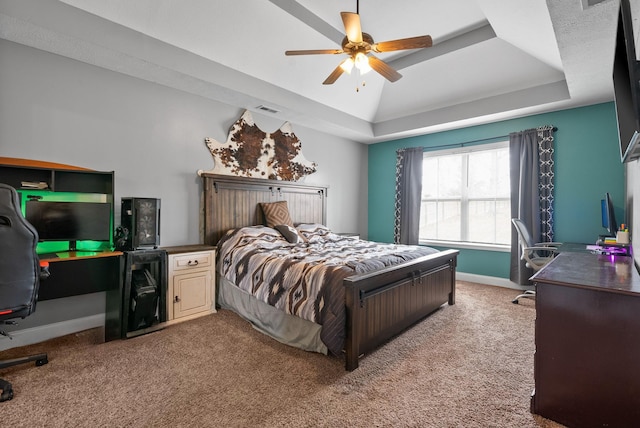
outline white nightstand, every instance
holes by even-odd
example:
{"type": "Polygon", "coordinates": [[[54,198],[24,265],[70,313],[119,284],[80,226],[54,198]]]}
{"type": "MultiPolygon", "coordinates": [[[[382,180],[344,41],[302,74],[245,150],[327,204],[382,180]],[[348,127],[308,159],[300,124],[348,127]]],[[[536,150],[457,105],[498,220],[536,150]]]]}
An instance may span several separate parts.
{"type": "Polygon", "coordinates": [[[215,255],[216,247],[201,245],[190,245],[186,246],[164,247],[168,257],[167,324],[179,322],[216,312],[215,307],[215,255]]]}

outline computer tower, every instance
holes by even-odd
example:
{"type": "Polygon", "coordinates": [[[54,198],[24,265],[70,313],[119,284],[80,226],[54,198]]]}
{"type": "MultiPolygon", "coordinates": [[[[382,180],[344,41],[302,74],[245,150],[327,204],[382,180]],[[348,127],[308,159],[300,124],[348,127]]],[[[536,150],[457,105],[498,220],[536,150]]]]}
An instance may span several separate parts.
{"type": "Polygon", "coordinates": [[[105,341],[130,338],[162,329],[167,319],[167,252],[162,249],[143,249],[145,250],[124,251],[120,261],[120,287],[107,291],[107,308],[105,324],[105,341]]]}
{"type": "Polygon", "coordinates": [[[158,322],[158,312],[157,312],[159,296],[157,284],[156,280],[148,269],[132,270],[131,286],[130,309],[128,331],[132,331],[147,328],[158,322]]]}
{"type": "Polygon", "coordinates": [[[124,243],[117,249],[124,250],[132,250],[157,248],[160,244],[160,199],[150,198],[125,197],[121,199],[121,226],[129,231],[123,237],[124,243]]]}

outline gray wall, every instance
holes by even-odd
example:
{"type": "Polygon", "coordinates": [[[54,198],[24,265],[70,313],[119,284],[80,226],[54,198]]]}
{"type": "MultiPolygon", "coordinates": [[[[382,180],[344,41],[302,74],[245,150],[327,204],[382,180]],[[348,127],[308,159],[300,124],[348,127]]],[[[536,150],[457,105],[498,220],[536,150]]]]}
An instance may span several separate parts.
{"type": "MultiPolygon", "coordinates": [[[[0,156],[33,159],[75,165],[103,171],[115,171],[116,223],[119,223],[119,198],[128,196],[162,198],[161,246],[200,243],[200,210],[201,186],[196,170],[213,168],[213,161],[204,143],[205,136],[225,142],[229,128],[242,114],[242,109],[107,70],[4,40],[0,42],[0,156]]],[[[303,153],[307,160],[318,162],[318,172],[307,177],[305,182],[329,185],[327,225],[336,232],[357,232],[366,237],[367,229],[367,149],[365,145],[292,124],[294,132],[302,142],[303,153]]],[[[15,331],[81,317],[103,316],[104,296],[100,293],[90,296],[41,302],[34,314],[21,322],[15,331]]],[[[256,124],[266,132],[274,131],[287,120],[253,113],[256,124]]],[[[0,349],[8,346],[0,338],[0,349]]]]}

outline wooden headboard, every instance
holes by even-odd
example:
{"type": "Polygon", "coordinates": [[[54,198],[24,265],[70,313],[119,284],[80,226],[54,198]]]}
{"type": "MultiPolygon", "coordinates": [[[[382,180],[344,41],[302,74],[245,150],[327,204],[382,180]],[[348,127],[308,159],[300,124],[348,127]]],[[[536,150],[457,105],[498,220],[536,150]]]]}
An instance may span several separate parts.
{"type": "Polygon", "coordinates": [[[210,245],[216,245],[221,236],[229,229],[247,226],[264,224],[263,214],[258,204],[264,202],[287,201],[290,215],[294,224],[303,223],[315,223],[326,224],[326,202],[328,186],[316,185],[309,185],[296,182],[239,177],[226,175],[219,175],[202,172],[204,192],[204,221],[204,243],[210,245]]]}

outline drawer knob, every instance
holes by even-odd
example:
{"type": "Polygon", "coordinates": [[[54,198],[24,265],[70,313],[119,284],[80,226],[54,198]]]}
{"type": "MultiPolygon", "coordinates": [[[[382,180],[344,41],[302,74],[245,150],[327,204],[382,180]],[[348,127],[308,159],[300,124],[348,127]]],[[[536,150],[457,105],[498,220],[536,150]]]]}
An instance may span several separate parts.
{"type": "Polygon", "coordinates": [[[179,303],[180,301],[180,300],[179,296],[175,296],[174,299],[174,303],[179,303]]]}
{"type": "Polygon", "coordinates": [[[189,266],[197,266],[198,264],[198,260],[189,260],[187,264],[189,266]]]}

